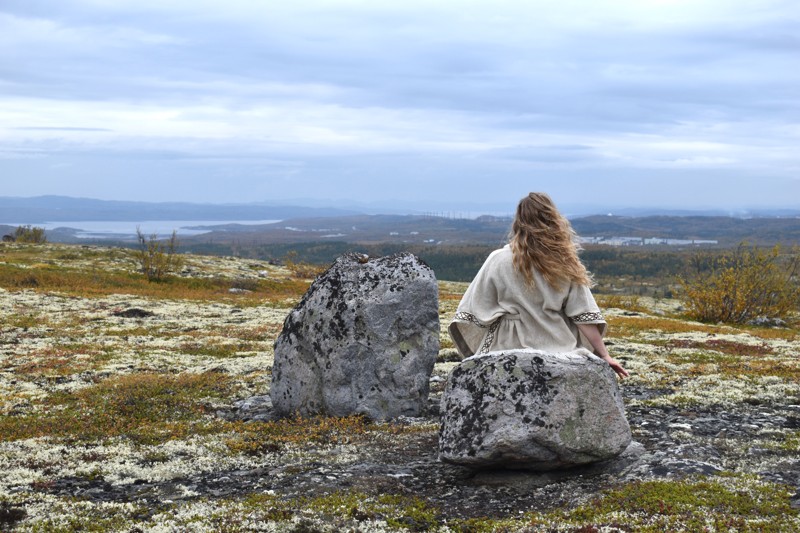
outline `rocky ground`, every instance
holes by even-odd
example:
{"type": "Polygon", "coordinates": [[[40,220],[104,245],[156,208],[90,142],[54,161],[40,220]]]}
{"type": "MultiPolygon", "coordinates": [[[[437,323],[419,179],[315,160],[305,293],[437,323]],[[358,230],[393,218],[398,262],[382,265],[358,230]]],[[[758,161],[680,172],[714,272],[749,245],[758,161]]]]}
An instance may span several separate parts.
{"type": "MultiPolygon", "coordinates": [[[[380,424],[360,419],[281,420],[274,418],[268,396],[273,343],[284,317],[303,292],[282,290],[292,276],[286,269],[251,261],[189,256],[182,276],[187,288],[163,285],[164,297],[106,273],[134,273],[135,261],[119,250],[47,245],[39,248],[13,245],[3,247],[0,268],[0,531],[425,531],[638,531],[688,530],[791,531],[800,530],[800,341],[794,328],[739,328],[694,323],[681,318],[679,301],[606,299],[610,350],[633,374],[621,387],[636,442],[617,460],[563,472],[472,471],[437,461],[438,397],[456,357],[443,330],[440,360],[432,375],[430,407],[426,416],[380,424]],[[86,286],[73,280],[87,272],[95,273],[86,286]],[[216,280],[205,293],[201,281],[216,280]]],[[[440,313],[443,329],[466,285],[440,282],[440,313]]]]}

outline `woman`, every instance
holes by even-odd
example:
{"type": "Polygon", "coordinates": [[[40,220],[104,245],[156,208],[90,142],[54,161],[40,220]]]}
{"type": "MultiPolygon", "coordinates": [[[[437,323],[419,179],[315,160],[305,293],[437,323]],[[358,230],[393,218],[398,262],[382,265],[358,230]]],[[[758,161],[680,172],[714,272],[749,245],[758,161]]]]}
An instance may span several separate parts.
{"type": "Polygon", "coordinates": [[[510,244],[491,253],[462,298],[453,322],[449,325],[449,332],[460,353],[464,356],[508,349],[532,348],[550,352],[567,352],[585,347],[607,362],[621,379],[629,374],[607,351],[603,338],[607,326],[590,291],[591,277],[578,257],[574,231],[566,218],[559,213],[549,196],[543,193],[531,193],[520,201],[510,234],[510,244]]]}

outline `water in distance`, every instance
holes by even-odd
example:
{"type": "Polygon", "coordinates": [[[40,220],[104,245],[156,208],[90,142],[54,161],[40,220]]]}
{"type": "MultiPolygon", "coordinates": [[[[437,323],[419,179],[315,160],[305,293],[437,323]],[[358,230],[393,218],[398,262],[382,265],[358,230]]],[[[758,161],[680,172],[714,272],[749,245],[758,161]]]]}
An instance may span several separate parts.
{"type": "MultiPolygon", "coordinates": [[[[69,228],[74,230],[74,237],[88,239],[131,239],[136,237],[136,230],[138,226],[144,235],[149,236],[155,233],[160,237],[169,237],[175,229],[180,237],[198,235],[212,231],[214,226],[220,226],[228,224],[254,225],[271,224],[280,220],[216,220],[212,221],[204,220],[148,220],[144,221],[87,221],[51,222],[35,224],[35,226],[50,230],[69,228]]],[[[7,225],[16,226],[21,225],[10,223],[7,225]]]]}

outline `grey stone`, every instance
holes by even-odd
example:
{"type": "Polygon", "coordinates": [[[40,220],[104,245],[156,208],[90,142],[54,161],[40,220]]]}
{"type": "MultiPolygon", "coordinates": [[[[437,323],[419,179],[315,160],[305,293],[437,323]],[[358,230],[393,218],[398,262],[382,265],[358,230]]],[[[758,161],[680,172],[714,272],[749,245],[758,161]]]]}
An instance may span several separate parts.
{"type": "Polygon", "coordinates": [[[229,293],[236,294],[243,294],[253,292],[251,291],[246,289],[234,287],[228,290],[229,293]]]}
{"type": "Polygon", "coordinates": [[[330,268],[316,279],[300,302],[285,319],[282,331],[276,341],[270,394],[275,411],[280,417],[297,414],[304,416],[322,414],[336,416],[363,414],[373,419],[384,420],[400,416],[418,416],[427,405],[430,379],[439,348],[438,286],[432,269],[409,252],[373,259],[357,254],[347,254],[337,259],[330,268]]]}
{"type": "Polygon", "coordinates": [[[623,452],[631,442],[631,431],[624,412],[623,402],[615,374],[605,362],[583,350],[562,354],[552,354],[534,350],[511,350],[470,357],[451,371],[442,399],[438,457],[443,461],[473,468],[500,467],[545,471],[587,464],[612,458],[623,452]]]}
{"type": "Polygon", "coordinates": [[[128,308],[128,309],[116,311],[112,312],[112,315],[119,317],[130,318],[145,318],[155,316],[153,312],[138,308],[128,308]]]}
{"type": "Polygon", "coordinates": [[[790,497],[790,507],[793,509],[800,510],[800,490],[799,488],[791,499],[790,497]]]}
{"type": "Polygon", "coordinates": [[[786,322],[780,318],[775,317],[771,317],[761,316],[748,321],[748,325],[766,327],[783,328],[787,326],[786,322]]]}
{"type": "Polygon", "coordinates": [[[258,395],[234,402],[233,406],[242,411],[266,411],[272,408],[272,401],[269,395],[258,395]]]}

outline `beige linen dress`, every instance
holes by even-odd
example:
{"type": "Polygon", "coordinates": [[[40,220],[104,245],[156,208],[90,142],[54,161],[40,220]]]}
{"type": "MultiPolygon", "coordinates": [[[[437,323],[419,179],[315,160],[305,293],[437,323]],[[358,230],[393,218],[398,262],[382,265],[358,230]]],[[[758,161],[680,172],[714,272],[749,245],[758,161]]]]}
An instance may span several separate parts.
{"type": "Polygon", "coordinates": [[[574,283],[552,288],[538,271],[533,273],[534,286],[527,285],[523,276],[514,268],[511,247],[507,246],[491,253],[463,296],[454,319],[449,326],[449,333],[462,356],[516,348],[531,348],[556,353],[569,352],[581,347],[593,351],[592,347],[580,333],[576,324],[581,323],[597,324],[603,335],[606,329],[606,323],[588,287],[574,283]]]}

